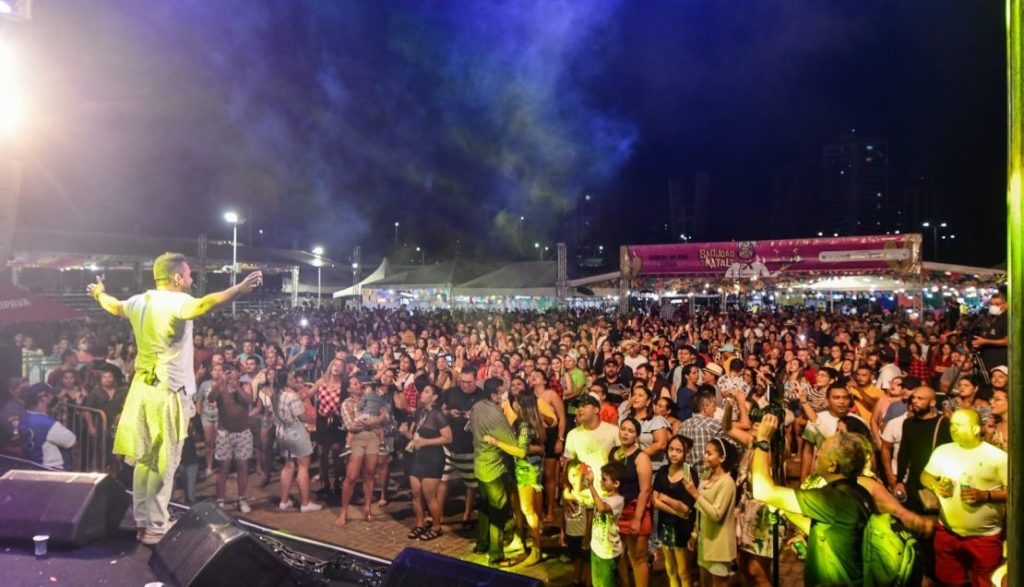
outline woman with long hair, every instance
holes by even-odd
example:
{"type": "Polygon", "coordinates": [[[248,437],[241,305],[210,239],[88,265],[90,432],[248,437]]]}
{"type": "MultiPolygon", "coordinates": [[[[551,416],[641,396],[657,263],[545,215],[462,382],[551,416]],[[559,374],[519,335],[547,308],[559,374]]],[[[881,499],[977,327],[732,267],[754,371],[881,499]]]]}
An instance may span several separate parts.
{"type": "Polygon", "coordinates": [[[442,497],[446,492],[440,491],[445,461],[444,446],[452,442],[452,430],[440,409],[439,398],[440,390],[435,384],[426,384],[419,395],[417,414],[411,425],[402,427],[403,433],[411,440],[407,450],[412,452],[409,478],[416,525],[407,538],[428,541],[440,537],[444,505],[442,497]],[[426,521],[424,502],[432,520],[426,521]]]}
{"type": "Polygon", "coordinates": [[[321,483],[321,492],[327,493],[333,490],[336,494],[340,489],[341,459],[340,454],[345,438],[341,413],[344,363],[340,360],[336,358],[329,363],[324,373],[313,385],[317,400],[316,431],[316,442],[319,448],[319,476],[321,483]]]}
{"type": "Polygon", "coordinates": [[[749,414],[751,407],[747,398],[736,396],[726,399],[722,422],[722,432],[745,449],[738,467],[736,490],[738,494],[736,509],[736,534],[739,559],[739,570],[743,585],[771,586],[771,560],[773,549],[773,535],[770,512],[765,504],[753,498],[751,467],[754,451],[753,446],[759,422],[751,424],[749,414]],[[738,421],[733,421],[734,407],[739,413],[738,421]]]}
{"type": "Polygon", "coordinates": [[[269,407],[275,424],[275,433],[280,455],[284,462],[281,473],[279,511],[293,510],[294,506],[289,495],[293,479],[298,487],[299,493],[299,512],[304,513],[322,510],[322,505],[310,501],[310,479],[309,470],[311,455],[313,450],[309,435],[305,425],[316,418],[306,412],[302,392],[306,390],[303,378],[296,373],[279,372],[274,379],[279,391],[273,395],[271,403],[269,407]]]}
{"type": "Polygon", "coordinates": [[[647,556],[650,535],[652,531],[652,517],[649,505],[652,489],[653,471],[650,459],[640,446],[641,423],[634,418],[627,416],[619,424],[619,438],[621,446],[610,451],[609,461],[623,462],[627,471],[619,489],[625,504],[618,522],[619,532],[623,542],[623,555],[620,559],[618,570],[621,585],[630,585],[629,579],[631,571],[636,587],[647,587],[649,578],[649,570],[647,556]]]}
{"type": "Polygon", "coordinates": [[[931,370],[931,374],[928,380],[933,388],[937,390],[941,387],[937,384],[942,375],[949,367],[953,365],[953,346],[947,342],[941,344],[937,352],[933,351],[929,362],[931,370]]]}
{"type": "Polygon", "coordinates": [[[692,445],[692,441],[681,436],[673,436],[669,441],[667,449],[668,465],[662,468],[654,475],[653,482],[652,507],[660,511],[655,530],[664,557],[666,574],[668,578],[670,587],[690,587],[691,583],[687,543],[693,532],[695,517],[695,499],[685,489],[684,479],[689,478],[691,483],[698,484],[697,469],[686,462],[686,456],[692,445]]]}
{"type": "Polygon", "coordinates": [[[523,562],[527,567],[541,562],[541,526],[540,519],[542,488],[540,479],[543,460],[546,431],[538,406],[538,400],[533,394],[525,391],[515,396],[511,404],[515,417],[513,427],[516,433],[516,445],[511,445],[500,441],[490,436],[485,436],[483,441],[497,447],[515,458],[514,468],[518,498],[521,510],[532,537],[532,547],[528,556],[523,562]]]}
{"type": "Polygon", "coordinates": [[[735,504],[736,484],[730,473],[735,456],[735,450],[729,442],[719,438],[715,438],[704,446],[704,464],[710,475],[697,486],[689,478],[684,478],[685,489],[694,499],[698,513],[697,532],[697,557],[701,578],[701,585],[705,587],[726,587],[729,583],[730,568],[737,555],[735,516],[735,504]]]}
{"type": "Polygon", "coordinates": [[[455,385],[454,375],[451,367],[448,363],[446,357],[440,355],[435,359],[436,367],[436,372],[434,376],[434,383],[440,390],[445,390],[455,385]]]}
{"type": "Polygon", "coordinates": [[[656,414],[652,402],[651,393],[643,382],[638,381],[633,384],[631,393],[628,400],[629,406],[624,417],[634,418],[639,423],[638,434],[638,443],[641,449],[649,458],[655,471],[665,464],[665,451],[670,435],[670,424],[666,419],[656,414]]]}

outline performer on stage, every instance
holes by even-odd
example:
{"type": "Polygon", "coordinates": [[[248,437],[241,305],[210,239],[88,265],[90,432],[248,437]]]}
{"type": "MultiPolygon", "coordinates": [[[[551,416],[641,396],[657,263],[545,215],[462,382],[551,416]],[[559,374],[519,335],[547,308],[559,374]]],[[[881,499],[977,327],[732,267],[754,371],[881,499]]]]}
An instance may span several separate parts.
{"type": "Polygon", "coordinates": [[[135,467],[133,483],[133,512],[139,530],[137,539],[145,545],[156,545],[169,528],[168,506],[189,420],[195,412],[192,400],[196,387],[193,365],[193,319],[200,317],[250,291],[262,282],[262,272],[250,273],[240,284],[196,299],[188,293],[192,286],[191,270],[185,256],[177,253],[164,253],[155,260],[153,270],[156,288],[122,301],[107,294],[100,277],[86,288],[106,312],[130,320],[138,351],[135,364],[135,374],[116,431],[113,452],[135,467]]]}

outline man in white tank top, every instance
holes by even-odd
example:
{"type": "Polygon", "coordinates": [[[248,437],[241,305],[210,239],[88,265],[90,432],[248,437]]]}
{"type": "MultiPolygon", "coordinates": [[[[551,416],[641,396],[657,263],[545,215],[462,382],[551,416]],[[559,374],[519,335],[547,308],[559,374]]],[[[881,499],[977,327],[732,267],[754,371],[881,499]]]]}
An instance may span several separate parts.
{"type": "Polygon", "coordinates": [[[165,253],[155,260],[153,270],[156,288],[121,301],[106,293],[101,278],[86,289],[109,314],[130,319],[137,346],[136,370],[115,435],[114,453],[125,457],[127,463],[134,465],[133,494],[133,512],[139,531],[138,538],[144,545],[155,545],[169,529],[168,506],[173,486],[174,473],[179,463],[189,418],[195,413],[192,398],[196,390],[193,362],[192,321],[250,291],[262,282],[262,272],[252,272],[238,285],[196,299],[188,293],[192,286],[191,271],[185,255],[165,253]]]}

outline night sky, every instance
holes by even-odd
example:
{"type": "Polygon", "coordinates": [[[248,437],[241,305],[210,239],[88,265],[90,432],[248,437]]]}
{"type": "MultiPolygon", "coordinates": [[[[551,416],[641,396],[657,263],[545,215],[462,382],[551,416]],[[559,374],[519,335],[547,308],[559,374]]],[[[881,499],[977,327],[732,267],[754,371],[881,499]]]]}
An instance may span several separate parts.
{"type": "MultiPolygon", "coordinates": [[[[566,221],[577,195],[588,192],[602,201],[604,245],[667,240],[655,229],[667,212],[667,183],[674,178],[689,183],[697,169],[710,174],[713,213],[707,233],[714,239],[763,238],[772,233],[765,221],[778,172],[802,161],[820,161],[822,147],[849,130],[889,139],[893,188],[916,177],[928,177],[928,215],[955,225],[959,248],[942,251],[942,261],[992,265],[1005,260],[1005,53],[1002,3],[935,0],[931,2],[766,0],[740,2],[531,0],[489,2],[185,0],[181,1],[37,0],[35,21],[23,28],[20,51],[33,98],[19,226],[146,234],[230,236],[221,213],[233,207],[265,232],[265,244],[308,249],[319,243],[341,260],[359,243],[369,258],[390,252],[397,219],[403,243],[425,246],[430,258],[461,255],[508,258],[516,247],[519,215],[527,217],[525,242],[567,240],[566,221]]],[[[812,236],[818,229],[810,220],[802,236],[812,236]]]]}

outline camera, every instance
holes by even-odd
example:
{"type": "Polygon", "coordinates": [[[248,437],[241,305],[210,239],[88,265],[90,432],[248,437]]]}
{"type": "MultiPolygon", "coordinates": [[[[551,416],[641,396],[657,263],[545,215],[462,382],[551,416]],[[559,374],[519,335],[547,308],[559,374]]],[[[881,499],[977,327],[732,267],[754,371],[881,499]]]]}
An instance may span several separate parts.
{"type": "Polygon", "coordinates": [[[780,403],[773,401],[764,407],[756,406],[750,410],[749,417],[752,423],[756,423],[761,421],[765,415],[771,414],[777,417],[778,423],[778,427],[773,434],[772,438],[770,439],[772,443],[778,442],[783,440],[783,430],[786,420],[786,410],[780,403]]]}

